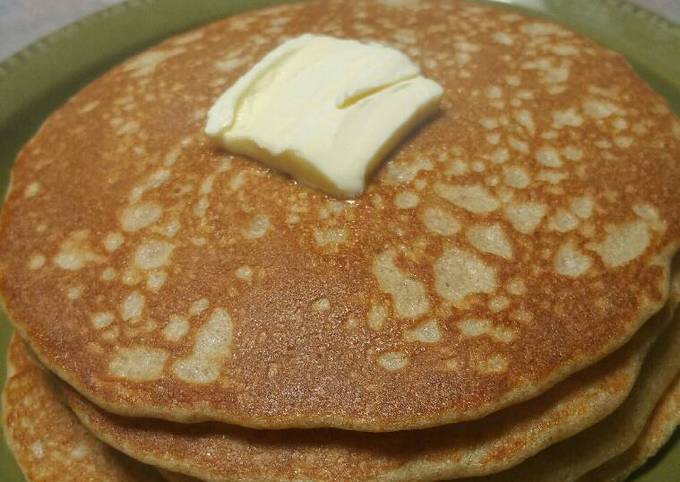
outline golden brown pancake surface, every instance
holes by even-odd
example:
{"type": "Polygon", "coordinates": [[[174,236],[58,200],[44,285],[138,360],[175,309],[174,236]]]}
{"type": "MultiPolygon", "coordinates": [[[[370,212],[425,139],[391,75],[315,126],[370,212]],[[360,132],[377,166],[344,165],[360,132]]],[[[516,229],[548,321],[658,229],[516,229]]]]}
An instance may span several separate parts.
{"type": "Polygon", "coordinates": [[[28,482],[157,482],[162,480],[157,471],[131,459],[98,440],[81,425],[75,416],[61,401],[53,377],[40,366],[18,336],[14,335],[10,342],[7,353],[8,378],[3,391],[2,416],[3,431],[9,447],[28,482]]]}
{"type": "Polygon", "coordinates": [[[54,113],[18,157],[0,227],[0,289],[10,317],[43,362],[93,402],[115,413],[187,421],[210,420],[267,428],[328,426],[377,431],[422,427],[475,418],[533,396],[619,347],[666,301],[670,258],[680,239],[680,126],[663,101],[636,77],[624,59],[561,27],[507,10],[453,1],[394,2],[360,1],[301,3],[228,18],[163,43],[111,70],[54,113]],[[202,133],[206,111],[218,95],[285,37],[309,32],[384,42],[403,50],[445,89],[441,113],[394,152],[360,198],[344,203],[295,183],[249,159],[229,155],[212,145],[202,133]]]}

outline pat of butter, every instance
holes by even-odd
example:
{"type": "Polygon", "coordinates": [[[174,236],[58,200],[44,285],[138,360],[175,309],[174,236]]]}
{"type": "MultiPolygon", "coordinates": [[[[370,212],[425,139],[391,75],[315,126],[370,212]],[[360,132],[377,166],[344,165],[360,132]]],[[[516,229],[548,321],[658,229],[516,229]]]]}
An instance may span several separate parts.
{"type": "Polygon", "coordinates": [[[419,67],[400,51],[377,44],[306,34],[285,42],[269,53],[220,97],[209,111],[205,132],[220,142],[228,151],[248,156],[287,173],[302,182],[339,197],[354,197],[363,192],[367,178],[387,153],[412,129],[436,112],[443,90],[437,83],[421,76],[419,67]]]}

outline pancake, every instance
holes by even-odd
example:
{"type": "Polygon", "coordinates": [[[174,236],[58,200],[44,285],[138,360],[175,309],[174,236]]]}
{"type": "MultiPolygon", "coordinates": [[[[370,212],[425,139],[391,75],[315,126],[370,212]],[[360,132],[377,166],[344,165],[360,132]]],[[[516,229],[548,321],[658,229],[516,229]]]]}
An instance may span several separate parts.
{"type": "Polygon", "coordinates": [[[451,1],[357,1],[349,8],[340,1],[288,5],[228,18],[166,41],[120,65],[81,91],[51,116],[21,152],[12,171],[12,185],[0,219],[0,291],[12,322],[46,366],[92,401],[112,413],[189,422],[212,420],[256,428],[329,427],[374,431],[420,428],[478,418],[536,395],[622,346],[667,300],[670,259],[680,240],[680,124],[662,99],[639,80],[623,58],[562,27],[505,9],[451,1]],[[206,111],[221,92],[286,37],[308,32],[379,41],[403,50],[445,89],[440,115],[393,152],[361,197],[344,203],[297,184],[251,160],[225,154],[202,134],[206,111]]]}
{"type": "Polygon", "coordinates": [[[642,435],[631,448],[581,478],[578,482],[617,482],[625,480],[633,471],[640,467],[651,457],[657,453],[669,440],[680,423],[680,379],[678,377],[655,410],[642,435]]]}
{"type": "MultiPolygon", "coordinates": [[[[108,414],[64,384],[65,400],[84,425],[98,438],[129,455],[148,464],[211,481],[239,481],[260,480],[277,481],[390,480],[394,481],[433,480],[489,474],[514,466],[548,446],[573,435],[603,419],[625,401],[638,376],[642,363],[652,343],[668,324],[668,317],[658,316],[645,326],[628,345],[594,366],[567,379],[542,396],[492,415],[482,420],[423,430],[380,434],[321,429],[271,431],[255,430],[212,423],[188,425],[150,419],[134,419],[108,414]]],[[[676,316],[674,325],[680,325],[680,316],[676,316]]],[[[667,328],[662,337],[672,335],[667,328]]]]}
{"type": "Polygon", "coordinates": [[[128,457],[100,442],[86,430],[59,400],[51,375],[44,371],[34,360],[18,336],[14,335],[10,342],[7,353],[8,378],[3,393],[3,430],[9,447],[28,482],[79,482],[86,481],[109,482],[158,482],[162,480],[157,471],[128,457]]]}

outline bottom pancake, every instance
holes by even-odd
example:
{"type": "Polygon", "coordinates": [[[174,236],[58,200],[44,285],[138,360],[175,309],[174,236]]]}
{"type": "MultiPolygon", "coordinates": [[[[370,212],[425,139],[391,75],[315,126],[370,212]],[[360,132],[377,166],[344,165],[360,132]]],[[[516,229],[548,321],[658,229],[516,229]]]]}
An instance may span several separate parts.
{"type": "MultiPolygon", "coordinates": [[[[669,353],[663,348],[680,338],[680,324],[675,320],[654,351],[653,370],[647,369],[631,396],[626,398],[639,373],[640,366],[652,342],[667,322],[667,313],[651,319],[628,345],[596,365],[568,379],[540,397],[477,421],[418,431],[382,434],[313,429],[308,430],[260,431],[213,423],[186,425],[151,419],[132,419],[111,414],[90,403],[67,385],[63,385],[67,401],[81,421],[98,437],[129,455],[150,464],[210,481],[230,481],[259,479],[281,481],[294,479],[315,480],[438,480],[499,472],[532,456],[547,446],[570,437],[601,420],[624,401],[635,409],[656,403],[680,365],[680,354],[669,353]],[[648,398],[637,392],[649,391],[648,398]]],[[[535,480],[525,476],[523,467],[535,467],[538,474],[554,457],[549,449],[492,480],[535,480]]],[[[579,476],[603,462],[612,455],[585,465],[579,476]]]]}
{"type": "Polygon", "coordinates": [[[32,482],[158,482],[162,479],[157,471],[130,458],[99,441],[82,426],[72,412],[61,403],[51,375],[40,367],[16,333],[8,346],[7,359],[8,375],[3,394],[3,429],[8,445],[27,481],[32,482]]]}
{"type": "Polygon", "coordinates": [[[655,409],[641,436],[632,447],[606,463],[582,477],[578,482],[619,482],[624,480],[634,471],[642,466],[664,446],[670,439],[680,423],[680,377],[678,377],[655,409]]]}

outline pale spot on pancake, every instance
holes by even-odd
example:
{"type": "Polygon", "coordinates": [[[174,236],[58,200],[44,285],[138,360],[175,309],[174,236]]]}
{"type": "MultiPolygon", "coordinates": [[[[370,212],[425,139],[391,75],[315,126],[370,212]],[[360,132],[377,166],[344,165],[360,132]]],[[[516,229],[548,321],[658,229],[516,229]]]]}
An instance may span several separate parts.
{"type": "Polygon", "coordinates": [[[46,258],[43,254],[39,253],[35,253],[29,258],[28,265],[29,270],[37,270],[43,267],[46,262],[46,258]]]}
{"type": "Polygon", "coordinates": [[[79,109],[78,112],[81,114],[85,114],[90,112],[96,108],[97,108],[100,103],[100,100],[96,100],[94,101],[89,102],[79,109]]]}
{"type": "Polygon", "coordinates": [[[247,239],[255,239],[260,238],[266,234],[270,226],[269,218],[266,215],[260,214],[255,216],[251,222],[249,227],[244,234],[247,239]]]}
{"type": "Polygon", "coordinates": [[[415,44],[417,42],[417,38],[415,32],[410,29],[399,29],[392,32],[392,37],[398,42],[402,44],[411,45],[415,44]]]}
{"type": "Polygon", "coordinates": [[[580,161],[583,157],[583,152],[580,148],[573,146],[569,145],[562,149],[562,153],[564,157],[572,161],[580,161]]]}
{"type": "Polygon", "coordinates": [[[195,215],[201,217],[205,216],[205,214],[210,205],[210,203],[207,197],[206,196],[202,196],[194,206],[194,207],[193,211],[195,215]]]}
{"type": "Polygon", "coordinates": [[[149,270],[159,268],[163,266],[167,263],[174,248],[173,244],[160,240],[148,240],[139,245],[135,251],[134,262],[136,267],[143,270],[149,270]]]}
{"type": "Polygon", "coordinates": [[[116,276],[116,271],[114,268],[110,267],[106,267],[102,272],[100,276],[101,281],[110,282],[114,280],[116,276]]]}
{"type": "Polygon", "coordinates": [[[523,154],[528,154],[529,152],[529,145],[525,142],[515,137],[509,137],[508,140],[508,144],[515,150],[523,154]]]}
{"type": "Polygon", "coordinates": [[[223,72],[228,72],[232,71],[245,63],[246,59],[243,57],[233,57],[229,56],[219,61],[214,64],[217,69],[223,72]]]}
{"type": "Polygon", "coordinates": [[[455,42],[454,43],[454,48],[461,51],[468,52],[477,52],[481,49],[480,48],[479,46],[468,41],[463,40],[455,42]]]}
{"type": "Polygon", "coordinates": [[[478,293],[492,293],[496,290],[497,286],[495,269],[489,266],[472,253],[458,248],[449,248],[440,256],[434,264],[435,288],[438,294],[443,298],[456,304],[462,303],[467,295],[478,293]]]}
{"type": "Polygon", "coordinates": [[[485,137],[486,141],[490,144],[492,145],[496,145],[500,142],[501,138],[501,134],[498,132],[493,132],[491,133],[487,133],[485,137]]]}
{"type": "Polygon", "coordinates": [[[499,124],[496,118],[491,117],[481,118],[480,123],[484,128],[489,130],[494,129],[499,127],[499,124]]]}
{"type": "Polygon", "coordinates": [[[177,360],[173,365],[173,371],[178,378],[189,383],[211,383],[218,379],[224,361],[230,354],[233,328],[231,318],[224,308],[216,308],[205,323],[201,326],[197,332],[192,354],[188,357],[177,360]]]}
{"type": "Polygon", "coordinates": [[[345,326],[347,329],[352,330],[358,327],[360,323],[360,320],[355,316],[352,315],[348,316],[345,322],[345,326]]]}
{"type": "Polygon", "coordinates": [[[547,183],[552,184],[559,184],[560,182],[568,177],[568,174],[564,172],[552,170],[541,170],[536,176],[536,180],[547,183]]]}
{"type": "Polygon", "coordinates": [[[579,224],[579,219],[568,211],[560,207],[550,218],[548,224],[548,228],[551,230],[561,232],[567,232],[577,228],[579,224]]]}
{"type": "Polygon", "coordinates": [[[158,292],[164,284],[167,278],[167,272],[160,270],[154,270],[147,274],[146,286],[149,290],[154,292],[158,292]]]}
{"type": "Polygon", "coordinates": [[[458,329],[464,337],[474,338],[482,336],[489,336],[498,341],[503,342],[510,342],[514,337],[514,333],[512,330],[502,327],[495,326],[491,320],[476,318],[461,320],[457,324],[458,329]]]}
{"type": "Polygon", "coordinates": [[[496,42],[502,45],[510,46],[513,45],[514,41],[512,36],[504,32],[497,32],[493,34],[492,34],[491,38],[496,42]]]}
{"type": "Polygon", "coordinates": [[[242,266],[238,268],[237,268],[235,272],[235,276],[239,279],[246,281],[250,281],[252,277],[252,269],[248,266],[242,266]]]}
{"type": "Polygon", "coordinates": [[[134,268],[126,268],[123,272],[121,278],[122,283],[128,286],[132,286],[137,284],[142,281],[142,275],[138,269],[134,268]]]}
{"type": "Polygon", "coordinates": [[[103,243],[104,247],[107,252],[112,252],[118,249],[122,245],[124,241],[124,237],[121,233],[116,231],[117,232],[109,232],[105,237],[103,243]]]}
{"type": "Polygon", "coordinates": [[[385,321],[387,317],[387,309],[383,305],[377,304],[373,304],[369,310],[367,317],[369,328],[376,331],[381,330],[385,321]]]}
{"type": "Polygon", "coordinates": [[[552,168],[557,168],[562,166],[563,164],[561,157],[557,150],[552,147],[548,146],[543,146],[537,150],[535,158],[538,162],[544,166],[552,168]]]}
{"type": "Polygon", "coordinates": [[[583,109],[584,113],[589,116],[596,119],[603,119],[615,113],[620,113],[621,109],[616,104],[606,101],[594,99],[590,99],[583,102],[583,109]]]}
{"type": "Polygon", "coordinates": [[[204,311],[209,308],[209,300],[206,298],[202,298],[192,303],[190,307],[189,312],[190,316],[196,316],[200,314],[204,311]]]}
{"type": "Polygon", "coordinates": [[[633,210],[637,216],[646,221],[651,228],[658,231],[662,231],[666,229],[666,223],[661,219],[658,211],[655,207],[650,204],[644,203],[638,203],[633,206],[633,210]]]}
{"type": "Polygon", "coordinates": [[[430,308],[430,304],[425,287],[421,282],[407,275],[394,264],[394,252],[390,251],[386,251],[376,256],[373,262],[373,272],[377,279],[381,289],[385,292],[391,295],[397,315],[401,317],[410,319],[419,317],[426,313],[430,308]]]}
{"type": "Polygon", "coordinates": [[[583,119],[581,115],[573,108],[570,108],[565,110],[554,111],[552,115],[553,121],[553,127],[559,129],[566,126],[569,127],[578,127],[582,125],[583,119]]]}
{"type": "Polygon", "coordinates": [[[512,248],[508,239],[502,227],[498,224],[480,225],[473,226],[467,230],[467,239],[474,247],[480,251],[496,255],[508,259],[512,258],[512,248]]]}
{"type": "Polygon", "coordinates": [[[182,45],[189,44],[201,39],[204,35],[202,31],[196,31],[181,35],[175,38],[171,43],[174,45],[182,45]]]}
{"type": "Polygon", "coordinates": [[[47,228],[47,224],[45,223],[40,223],[42,224],[38,224],[35,229],[37,233],[43,233],[45,232],[47,228]]]}
{"type": "Polygon", "coordinates": [[[164,328],[162,333],[164,338],[169,341],[176,342],[183,338],[188,332],[190,327],[189,322],[186,317],[179,315],[171,315],[168,322],[164,328]]]}
{"type": "Polygon", "coordinates": [[[128,348],[119,348],[114,356],[109,363],[109,372],[112,376],[125,379],[134,382],[144,382],[156,380],[162,376],[165,363],[168,357],[168,353],[164,350],[150,347],[137,346],[128,348]]]}
{"type": "Polygon", "coordinates": [[[122,212],[120,217],[120,221],[123,231],[134,232],[149,226],[157,221],[161,216],[163,209],[160,204],[153,202],[142,202],[125,208],[122,212]]]}
{"type": "Polygon", "coordinates": [[[558,55],[565,56],[574,56],[579,54],[579,49],[573,46],[568,44],[558,44],[551,47],[552,52],[558,55]]]}
{"type": "Polygon", "coordinates": [[[529,186],[530,182],[530,178],[528,172],[523,167],[519,166],[511,165],[503,166],[503,176],[505,184],[511,187],[519,189],[523,189],[529,186]]]}
{"type": "Polygon", "coordinates": [[[620,148],[625,149],[629,148],[632,144],[634,139],[628,136],[618,136],[614,138],[614,143],[620,148]]]}
{"type": "Polygon", "coordinates": [[[450,236],[460,231],[461,227],[460,223],[456,219],[441,208],[433,207],[427,207],[421,214],[420,219],[428,230],[433,233],[445,236],[450,236]]]}
{"type": "Polygon", "coordinates": [[[317,312],[325,312],[330,310],[331,306],[330,302],[327,298],[323,297],[316,300],[312,303],[312,309],[317,312]]]}
{"type": "Polygon", "coordinates": [[[526,284],[522,279],[518,278],[513,278],[507,282],[506,288],[507,292],[515,296],[521,296],[527,293],[527,289],[526,284]]]}
{"type": "Polygon", "coordinates": [[[549,36],[562,33],[565,31],[558,26],[553,24],[540,22],[535,22],[533,23],[529,23],[521,26],[520,30],[530,36],[549,36]]]}
{"type": "Polygon", "coordinates": [[[650,243],[649,229],[646,223],[642,221],[635,221],[619,225],[607,225],[605,229],[607,233],[604,240],[600,243],[590,243],[586,247],[596,252],[602,259],[606,266],[611,267],[617,267],[625,264],[642,255],[650,243]]]}
{"type": "Polygon", "coordinates": [[[499,148],[484,157],[488,158],[492,162],[496,164],[502,164],[509,160],[509,153],[508,149],[504,148],[499,148]]]}
{"type": "Polygon", "coordinates": [[[100,336],[101,339],[108,342],[111,342],[117,339],[120,334],[120,330],[117,326],[113,326],[115,327],[110,328],[102,333],[100,336]]]}
{"type": "Polygon", "coordinates": [[[590,197],[584,196],[586,197],[578,197],[573,199],[570,206],[573,213],[577,215],[580,219],[588,219],[592,215],[593,207],[593,202],[590,197]]]}
{"type": "Polygon", "coordinates": [[[236,174],[229,179],[228,185],[231,190],[237,190],[241,188],[245,184],[247,176],[245,172],[241,171],[236,174]]]}
{"type": "Polygon", "coordinates": [[[182,151],[181,145],[177,145],[170,150],[166,155],[163,160],[163,166],[170,167],[174,165],[178,159],[182,151]]]}
{"type": "Polygon", "coordinates": [[[500,205],[499,201],[481,184],[469,185],[449,185],[440,183],[435,185],[435,190],[438,195],[453,204],[466,210],[476,214],[483,214],[491,212],[497,209],[500,205]]]}
{"type": "Polygon", "coordinates": [[[99,312],[94,314],[91,318],[91,322],[95,329],[101,329],[107,327],[114,321],[115,317],[113,313],[109,311],[104,312],[99,312]]]}
{"type": "Polygon", "coordinates": [[[124,321],[139,319],[142,315],[146,299],[144,295],[138,291],[134,291],[127,295],[121,304],[120,309],[121,316],[124,321]]]}
{"type": "Polygon", "coordinates": [[[411,342],[434,343],[441,341],[441,333],[437,321],[431,320],[422,323],[404,333],[404,339],[411,342]]]}
{"type": "Polygon", "coordinates": [[[503,296],[495,296],[488,302],[488,307],[490,311],[496,313],[502,311],[506,309],[510,306],[510,301],[507,297],[503,296]]]}
{"type": "Polygon", "coordinates": [[[456,359],[451,358],[453,359],[448,359],[444,361],[444,366],[447,370],[454,371],[458,369],[460,365],[459,361],[456,359]]]}
{"type": "Polygon", "coordinates": [[[338,245],[344,242],[347,238],[347,233],[346,229],[342,228],[330,228],[326,229],[314,229],[314,238],[317,245],[322,247],[330,245],[338,245]]]}
{"type": "Polygon", "coordinates": [[[486,360],[479,361],[477,365],[478,371],[483,374],[493,374],[502,373],[506,371],[508,367],[508,363],[506,359],[500,355],[495,355],[486,360]]]}
{"type": "Polygon", "coordinates": [[[421,0],[379,0],[379,3],[385,6],[392,7],[407,7],[414,8],[419,6],[421,0]]]}
{"type": "Polygon", "coordinates": [[[628,128],[628,123],[624,118],[618,117],[612,122],[612,125],[616,131],[620,131],[625,129],[628,128]]]}
{"type": "Polygon", "coordinates": [[[36,196],[39,192],[41,188],[39,183],[37,182],[32,182],[25,188],[24,193],[24,197],[26,198],[30,198],[36,196]]]}
{"type": "Polygon", "coordinates": [[[40,459],[44,458],[45,453],[44,452],[44,447],[41,441],[39,440],[30,445],[32,446],[30,448],[32,454],[36,459],[40,459]]]}
{"type": "Polygon", "coordinates": [[[83,230],[72,233],[61,245],[59,253],[53,258],[53,262],[59,267],[65,270],[79,270],[89,264],[103,262],[104,258],[92,250],[92,246],[89,242],[89,231],[83,230]]]}
{"type": "Polygon", "coordinates": [[[527,235],[533,233],[545,215],[548,208],[543,204],[532,202],[526,202],[524,203],[517,203],[511,204],[504,209],[504,215],[516,230],[527,235]]]}
{"type": "Polygon", "coordinates": [[[199,193],[202,195],[206,195],[212,192],[215,178],[215,174],[210,174],[203,180],[201,184],[199,189],[199,193]]]}
{"type": "Polygon", "coordinates": [[[74,287],[69,287],[66,292],[66,296],[71,300],[75,300],[81,297],[83,292],[83,287],[81,286],[72,286],[74,287]]]}
{"type": "Polygon", "coordinates": [[[390,182],[396,184],[403,184],[412,182],[420,171],[428,171],[433,169],[432,162],[425,158],[419,158],[411,162],[406,163],[402,162],[394,162],[388,163],[386,170],[386,179],[390,182]]]}
{"type": "Polygon", "coordinates": [[[121,125],[116,131],[116,134],[120,136],[131,135],[137,133],[139,130],[140,126],[138,122],[130,120],[121,125]]]}
{"type": "Polygon", "coordinates": [[[140,77],[149,75],[153,73],[158,65],[168,59],[182,53],[186,50],[180,47],[168,50],[154,50],[143,53],[135,57],[124,65],[123,70],[126,72],[132,72],[132,77],[140,77]]]}
{"type": "Polygon", "coordinates": [[[179,220],[175,219],[171,220],[165,225],[160,228],[159,233],[167,237],[174,237],[179,231],[181,227],[179,220]]]}
{"type": "Polygon", "coordinates": [[[69,458],[73,460],[79,461],[85,458],[89,452],[88,447],[83,444],[79,444],[71,450],[69,454],[69,458]]]}
{"type": "Polygon", "coordinates": [[[419,201],[419,197],[416,193],[409,191],[404,191],[406,192],[401,192],[396,195],[394,201],[395,206],[401,209],[413,209],[418,205],[419,201]]]}
{"type": "Polygon", "coordinates": [[[534,135],[536,130],[535,124],[531,112],[527,110],[520,110],[514,113],[515,119],[520,125],[524,127],[527,132],[531,135],[534,135]]]}
{"type": "Polygon", "coordinates": [[[485,90],[485,96],[490,99],[498,99],[502,97],[503,93],[502,89],[498,86],[492,85],[485,90]]]}
{"type": "Polygon", "coordinates": [[[394,371],[402,369],[406,367],[409,361],[408,357],[402,352],[388,352],[383,354],[378,357],[378,363],[385,369],[390,371],[394,371]]]}
{"type": "Polygon", "coordinates": [[[578,277],[586,273],[592,264],[592,258],[586,255],[571,241],[567,241],[560,246],[554,258],[554,267],[556,272],[562,275],[572,277],[578,277]]]}
{"type": "Polygon", "coordinates": [[[602,138],[594,142],[594,145],[599,148],[605,150],[612,148],[612,144],[608,139],[602,138]]]}
{"type": "Polygon", "coordinates": [[[467,163],[461,159],[453,159],[450,163],[444,173],[448,176],[458,176],[463,175],[467,173],[469,168],[467,163]]]}

